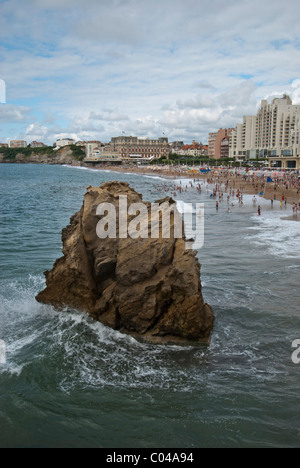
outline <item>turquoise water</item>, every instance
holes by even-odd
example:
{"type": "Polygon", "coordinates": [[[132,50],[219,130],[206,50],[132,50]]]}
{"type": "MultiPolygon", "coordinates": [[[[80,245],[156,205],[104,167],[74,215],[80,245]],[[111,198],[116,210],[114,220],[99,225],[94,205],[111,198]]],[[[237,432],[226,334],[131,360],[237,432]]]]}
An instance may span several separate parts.
{"type": "Polygon", "coordinates": [[[132,338],[106,328],[75,310],[56,311],[51,307],[36,303],[34,295],[44,287],[43,271],[50,269],[61,253],[61,229],[67,225],[71,215],[80,209],[86,187],[110,180],[125,180],[149,200],[160,198],[163,181],[158,178],[103,172],[67,167],[1,164],[0,169],[1,184],[0,231],[1,268],[0,273],[0,338],[6,342],[6,365],[0,365],[0,447],[157,447],[161,448],[208,447],[295,447],[300,445],[300,409],[298,389],[300,367],[292,363],[292,341],[300,338],[299,286],[300,272],[300,240],[298,223],[280,219],[287,215],[276,206],[272,212],[268,202],[262,201],[263,215],[259,219],[252,205],[252,197],[245,197],[245,207],[235,206],[229,214],[225,202],[217,212],[206,188],[201,195],[191,189],[176,198],[185,202],[197,201],[205,203],[205,246],[198,254],[202,267],[203,295],[215,310],[216,322],[210,347],[166,347],[139,343],[132,338]]]}

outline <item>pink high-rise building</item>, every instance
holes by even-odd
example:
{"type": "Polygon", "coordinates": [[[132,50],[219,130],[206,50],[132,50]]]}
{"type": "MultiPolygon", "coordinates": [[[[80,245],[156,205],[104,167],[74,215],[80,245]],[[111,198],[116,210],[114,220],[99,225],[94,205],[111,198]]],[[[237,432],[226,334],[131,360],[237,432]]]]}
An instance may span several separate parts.
{"type": "MultiPolygon", "coordinates": [[[[220,159],[225,156],[224,155],[224,146],[228,145],[224,145],[224,141],[226,141],[234,129],[232,128],[228,128],[230,129],[221,129],[217,132],[209,134],[209,156],[212,158],[216,159],[220,159]]],[[[229,147],[228,149],[228,156],[229,154],[229,147]]],[[[226,150],[226,154],[227,156],[227,152],[226,150]]]]}

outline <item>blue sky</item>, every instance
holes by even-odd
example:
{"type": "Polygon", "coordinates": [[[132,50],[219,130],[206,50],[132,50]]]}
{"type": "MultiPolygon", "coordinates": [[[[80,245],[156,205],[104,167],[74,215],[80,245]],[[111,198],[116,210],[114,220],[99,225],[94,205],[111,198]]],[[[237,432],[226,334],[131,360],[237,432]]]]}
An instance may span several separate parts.
{"type": "Polygon", "coordinates": [[[111,137],[123,134],[154,137],[167,135],[170,140],[199,141],[207,142],[209,132],[241,122],[243,115],[255,114],[261,99],[289,93],[295,103],[300,104],[300,3],[295,0],[264,0],[184,0],[0,0],[0,78],[6,82],[6,104],[0,103],[0,141],[4,142],[12,138],[43,141],[51,145],[60,136],[69,136],[76,139],[110,141],[111,137]]]}

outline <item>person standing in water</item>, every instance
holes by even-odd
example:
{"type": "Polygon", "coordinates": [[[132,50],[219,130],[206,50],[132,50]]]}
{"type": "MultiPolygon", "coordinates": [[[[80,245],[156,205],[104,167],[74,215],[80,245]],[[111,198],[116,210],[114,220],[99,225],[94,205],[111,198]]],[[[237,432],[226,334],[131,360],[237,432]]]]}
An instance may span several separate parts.
{"type": "Polygon", "coordinates": [[[261,207],[259,204],[258,209],[258,215],[261,216],[261,207]]]}

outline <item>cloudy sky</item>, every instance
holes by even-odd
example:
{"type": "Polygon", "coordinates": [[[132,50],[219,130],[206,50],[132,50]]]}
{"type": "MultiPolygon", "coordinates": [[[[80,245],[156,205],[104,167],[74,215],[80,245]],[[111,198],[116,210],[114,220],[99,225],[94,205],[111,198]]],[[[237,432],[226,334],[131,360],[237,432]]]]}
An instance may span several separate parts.
{"type": "Polygon", "coordinates": [[[261,99],[289,93],[296,104],[300,104],[300,0],[55,0],[0,0],[0,78],[6,82],[6,103],[0,103],[0,141],[4,142],[13,138],[42,141],[51,144],[60,136],[69,136],[76,139],[110,141],[110,137],[122,134],[155,137],[166,135],[171,141],[179,139],[189,143],[192,139],[207,142],[209,132],[224,127],[234,126],[242,120],[243,115],[255,114],[261,99]]]}

